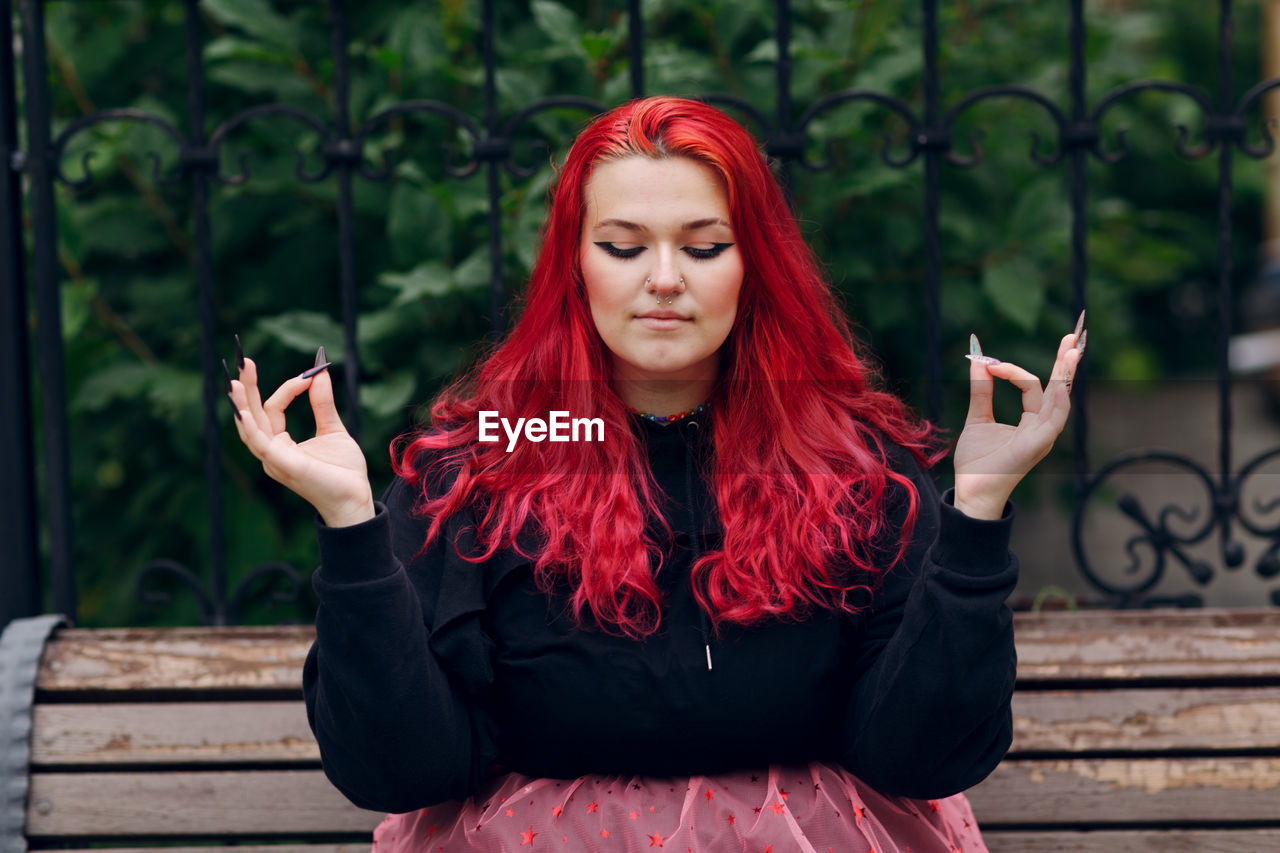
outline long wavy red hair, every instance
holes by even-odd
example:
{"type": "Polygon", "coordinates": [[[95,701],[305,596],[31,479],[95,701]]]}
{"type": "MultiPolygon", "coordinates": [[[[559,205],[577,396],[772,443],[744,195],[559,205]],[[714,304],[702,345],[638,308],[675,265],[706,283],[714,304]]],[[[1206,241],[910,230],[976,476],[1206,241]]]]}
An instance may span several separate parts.
{"type": "Polygon", "coordinates": [[[671,536],[658,508],[661,497],[625,406],[611,385],[611,359],[589,313],[579,257],[585,187],[596,164],[621,157],[686,157],[711,167],[721,178],[745,270],[735,323],[721,351],[722,370],[709,407],[714,448],[707,476],[723,529],[723,548],[704,554],[692,569],[694,594],[715,625],[803,617],[815,608],[856,611],[867,606],[882,571],[904,552],[919,502],[911,481],[888,467],[885,440],[904,446],[926,468],[938,460],[936,428],[918,418],[895,396],[875,389],[845,317],[825,281],[753,136],[725,114],[698,101],[657,96],[626,104],[594,120],[573,143],[552,189],[541,249],[512,332],[436,398],[431,407],[432,426],[401,438],[391,447],[395,470],[423,493],[421,512],[432,519],[427,541],[435,540],[452,514],[473,507],[479,551],[460,556],[479,563],[501,548],[514,548],[533,561],[535,581],[544,592],[567,583],[571,615],[581,624],[588,613],[605,630],[639,638],[658,629],[662,599],[652,568],[661,565],[664,544],[645,534],[647,519],[671,536]],[[512,420],[560,411],[604,420],[604,441],[560,443],[478,443],[478,415],[488,409],[512,420]],[[885,520],[889,492],[897,488],[906,493],[906,523],[891,531],[885,520]]]}

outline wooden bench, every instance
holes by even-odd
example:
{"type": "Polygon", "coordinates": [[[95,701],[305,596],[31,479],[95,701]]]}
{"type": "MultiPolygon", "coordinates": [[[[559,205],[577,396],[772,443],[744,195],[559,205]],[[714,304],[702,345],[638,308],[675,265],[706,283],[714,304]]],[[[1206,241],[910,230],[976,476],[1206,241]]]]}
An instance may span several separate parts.
{"type": "MultiPolygon", "coordinates": [[[[1019,681],[1014,703],[1016,731],[1013,751],[993,775],[969,794],[992,853],[1129,853],[1133,851],[1280,851],[1280,610],[1017,614],[1019,681]]],[[[300,669],[313,632],[310,628],[277,628],[57,631],[40,657],[33,721],[25,835],[32,847],[153,845],[240,844],[236,850],[281,853],[366,851],[380,815],[356,809],[327,784],[300,700],[300,669]]]]}

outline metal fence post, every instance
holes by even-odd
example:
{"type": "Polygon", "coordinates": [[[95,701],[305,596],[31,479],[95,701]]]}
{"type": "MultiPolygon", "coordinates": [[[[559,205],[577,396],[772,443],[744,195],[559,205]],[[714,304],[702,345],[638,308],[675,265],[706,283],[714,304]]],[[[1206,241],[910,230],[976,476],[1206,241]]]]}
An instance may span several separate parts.
{"type": "Polygon", "coordinates": [[[37,536],[31,394],[30,388],[21,192],[16,91],[13,48],[12,6],[9,0],[0,0],[0,265],[0,386],[0,479],[0,539],[8,554],[0,566],[0,629],[16,618],[35,615],[41,611],[40,578],[37,536]]]}

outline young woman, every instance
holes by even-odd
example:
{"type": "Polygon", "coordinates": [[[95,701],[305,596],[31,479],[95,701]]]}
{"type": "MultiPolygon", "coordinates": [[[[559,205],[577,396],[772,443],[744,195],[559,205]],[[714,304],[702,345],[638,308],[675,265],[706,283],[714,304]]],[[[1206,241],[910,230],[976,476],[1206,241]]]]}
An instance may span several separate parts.
{"type": "Polygon", "coordinates": [[[962,792],[986,777],[1009,748],[1015,663],[1008,598],[1018,571],[1008,547],[1013,486],[1048,452],[1068,417],[1068,386],[1080,356],[1075,333],[1061,339],[1049,389],[1019,366],[974,358],[970,413],[953,451],[957,486],[941,497],[924,469],[940,459],[933,428],[874,385],[753,137],[722,113],[695,101],[651,97],[598,117],[573,144],[554,186],[541,249],[518,320],[507,338],[434,402],[431,424],[393,447],[396,482],[375,502],[361,453],[339,422],[327,373],[307,370],[262,403],[251,359],[230,386],[240,436],[269,473],[317,508],[321,558],[316,640],[304,672],[307,706],[329,779],[356,805],[392,813],[375,832],[375,850],[589,850],[965,852],[986,850],[962,792]],[[1016,427],[992,419],[992,377],[1021,388],[1024,414],[1016,427]],[[297,445],[285,430],[285,409],[305,390],[316,417],[317,436],[297,445]]]}

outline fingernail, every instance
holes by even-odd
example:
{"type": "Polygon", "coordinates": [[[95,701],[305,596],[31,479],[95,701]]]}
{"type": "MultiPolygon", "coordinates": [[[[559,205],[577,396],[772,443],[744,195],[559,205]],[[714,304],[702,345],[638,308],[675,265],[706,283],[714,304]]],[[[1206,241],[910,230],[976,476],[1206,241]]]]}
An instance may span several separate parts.
{"type": "Polygon", "coordinates": [[[970,340],[970,352],[966,354],[966,358],[979,363],[986,364],[999,364],[1000,360],[983,354],[979,343],[975,333],[971,333],[970,340]]]}
{"type": "Polygon", "coordinates": [[[233,398],[228,394],[228,399],[231,403],[234,415],[237,421],[242,420],[233,398]]]}
{"type": "Polygon", "coordinates": [[[1082,355],[1085,348],[1087,339],[1087,329],[1080,332],[1080,336],[1077,342],[1076,348],[1082,355]]]}
{"type": "Polygon", "coordinates": [[[244,356],[242,346],[238,334],[234,336],[236,347],[236,358],[239,371],[243,371],[245,364],[244,356]]]}
{"type": "Polygon", "coordinates": [[[1077,336],[1077,346],[1079,341],[1079,337],[1084,329],[1085,317],[1086,311],[1082,310],[1078,318],[1073,331],[1073,334],[1077,336]]]}
{"type": "Polygon", "coordinates": [[[314,364],[315,368],[321,365],[327,363],[324,347],[320,346],[318,349],[314,364]]]}
{"type": "Polygon", "coordinates": [[[220,360],[224,371],[226,394],[227,393],[229,397],[232,391],[231,380],[232,379],[225,359],[220,360]]]}
{"type": "Polygon", "coordinates": [[[331,362],[324,362],[305,371],[299,375],[299,378],[310,378],[322,372],[331,366],[331,362]]]}

